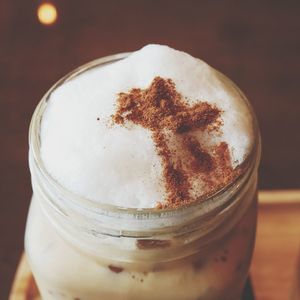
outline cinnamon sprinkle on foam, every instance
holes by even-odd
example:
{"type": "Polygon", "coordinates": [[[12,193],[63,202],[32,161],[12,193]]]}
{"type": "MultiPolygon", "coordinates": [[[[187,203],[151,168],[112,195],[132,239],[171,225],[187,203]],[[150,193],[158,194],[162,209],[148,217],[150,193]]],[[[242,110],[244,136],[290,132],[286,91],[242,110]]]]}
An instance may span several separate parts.
{"type": "Polygon", "coordinates": [[[161,208],[182,206],[197,200],[201,196],[210,193],[229,183],[234,177],[236,173],[232,166],[231,159],[227,143],[223,142],[215,146],[205,148],[193,135],[193,131],[213,132],[217,135],[222,125],[221,112],[217,107],[206,102],[198,102],[193,105],[188,105],[182,95],[176,91],[174,82],[170,79],[155,77],[148,89],[133,88],[127,93],[123,92],[118,95],[116,112],[112,117],[114,123],[123,125],[127,122],[131,122],[151,131],[158,155],[160,156],[163,168],[163,179],[167,197],[158,202],[157,207],[161,208]],[[195,198],[195,184],[200,180],[206,184],[201,187],[201,192],[197,191],[195,198]]]}

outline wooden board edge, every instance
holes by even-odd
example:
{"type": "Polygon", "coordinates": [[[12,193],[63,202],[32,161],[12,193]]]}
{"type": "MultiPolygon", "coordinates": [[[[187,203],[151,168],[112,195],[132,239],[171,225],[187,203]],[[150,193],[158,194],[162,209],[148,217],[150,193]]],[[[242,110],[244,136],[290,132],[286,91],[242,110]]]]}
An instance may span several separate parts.
{"type": "Polygon", "coordinates": [[[300,189],[296,189],[292,190],[263,190],[259,191],[258,200],[259,198],[259,203],[264,205],[267,204],[300,204],[300,189]]]}
{"type": "Polygon", "coordinates": [[[13,282],[12,287],[10,293],[9,300],[25,300],[26,294],[25,296],[24,291],[26,291],[28,287],[28,282],[32,275],[31,276],[31,271],[27,261],[25,253],[23,253],[20,260],[13,282]]]}

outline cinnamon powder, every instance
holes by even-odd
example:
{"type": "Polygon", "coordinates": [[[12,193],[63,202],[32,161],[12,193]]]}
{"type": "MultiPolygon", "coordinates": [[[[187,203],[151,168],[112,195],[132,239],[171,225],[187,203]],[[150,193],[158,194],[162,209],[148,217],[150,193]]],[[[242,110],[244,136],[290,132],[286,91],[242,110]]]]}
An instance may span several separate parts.
{"type": "Polygon", "coordinates": [[[162,160],[164,185],[167,194],[165,199],[160,200],[157,206],[161,208],[168,207],[177,207],[188,204],[196,200],[193,196],[194,182],[201,181],[205,183],[197,197],[210,193],[230,182],[234,175],[228,145],[224,142],[206,150],[193,135],[193,131],[213,131],[217,134],[222,125],[221,112],[217,107],[206,102],[198,102],[193,105],[188,105],[182,95],[176,91],[174,82],[170,79],[164,79],[160,77],[155,77],[148,89],[133,88],[127,93],[119,93],[117,101],[117,112],[112,116],[114,123],[124,125],[128,121],[150,130],[158,154],[162,160]]]}

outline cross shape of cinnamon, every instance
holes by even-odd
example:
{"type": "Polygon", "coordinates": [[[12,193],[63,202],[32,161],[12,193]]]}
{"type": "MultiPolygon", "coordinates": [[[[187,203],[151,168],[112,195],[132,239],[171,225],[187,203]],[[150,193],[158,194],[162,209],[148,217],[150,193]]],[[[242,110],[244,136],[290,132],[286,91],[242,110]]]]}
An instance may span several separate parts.
{"type": "MultiPolygon", "coordinates": [[[[205,188],[201,188],[204,195],[220,186],[225,184],[233,178],[233,170],[231,164],[231,160],[227,144],[224,141],[208,150],[203,148],[198,139],[193,134],[197,129],[197,133],[207,131],[218,131],[222,125],[221,112],[217,107],[205,102],[198,102],[193,105],[188,105],[182,95],[176,91],[174,82],[170,79],[165,79],[157,76],[153,80],[149,88],[145,89],[133,88],[127,93],[123,92],[119,93],[117,101],[118,106],[116,113],[112,116],[113,120],[116,124],[124,125],[128,121],[150,130],[158,153],[161,158],[163,169],[164,186],[167,194],[166,201],[161,199],[157,202],[159,207],[178,207],[189,203],[197,199],[191,196],[193,187],[192,180],[198,179],[205,183],[205,188]]],[[[197,198],[201,195],[198,193],[197,198]]]]}

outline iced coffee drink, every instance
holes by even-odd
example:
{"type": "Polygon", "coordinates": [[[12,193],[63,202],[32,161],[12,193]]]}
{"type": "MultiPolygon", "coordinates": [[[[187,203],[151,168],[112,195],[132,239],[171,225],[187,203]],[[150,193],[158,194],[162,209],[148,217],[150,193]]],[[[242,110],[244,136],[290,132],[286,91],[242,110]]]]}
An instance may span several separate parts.
{"type": "Polygon", "coordinates": [[[254,244],[256,220],[257,170],[260,153],[259,134],[254,114],[244,95],[229,79],[202,61],[182,52],[160,45],[149,45],[136,52],[101,58],[79,68],[60,80],[44,97],[35,111],[30,128],[30,168],[32,176],[33,196],[27,223],[25,242],[26,254],[43,299],[97,300],[108,299],[236,300],[240,299],[249,268],[254,244]]]}

